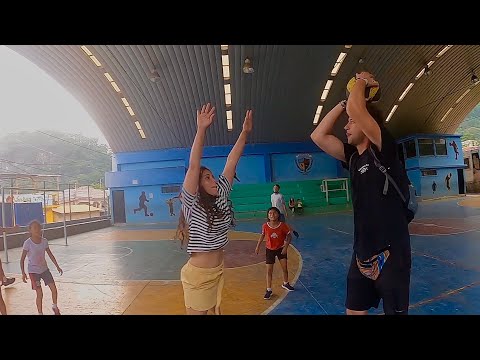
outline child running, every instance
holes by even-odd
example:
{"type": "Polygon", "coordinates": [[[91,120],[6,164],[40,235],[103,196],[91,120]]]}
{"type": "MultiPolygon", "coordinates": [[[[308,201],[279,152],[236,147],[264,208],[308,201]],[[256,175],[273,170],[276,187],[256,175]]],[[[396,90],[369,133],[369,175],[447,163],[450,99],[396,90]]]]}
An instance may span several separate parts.
{"type": "Polygon", "coordinates": [[[283,288],[289,291],[294,291],[294,289],[289,283],[288,279],[287,256],[287,250],[292,238],[289,226],[283,222],[279,221],[280,213],[279,209],[275,207],[271,207],[267,212],[268,221],[262,226],[262,233],[258,241],[255,252],[257,255],[259,252],[261,244],[266,237],[266,255],[267,277],[267,287],[264,299],[269,300],[272,295],[272,280],[273,268],[275,261],[275,257],[278,257],[283,273],[283,288]]]}
{"type": "Polygon", "coordinates": [[[43,297],[43,293],[40,280],[43,279],[45,285],[49,287],[52,293],[52,309],[55,315],[61,315],[57,303],[57,289],[52,275],[48,268],[48,267],[45,257],[45,252],[47,253],[61,275],[64,274],[63,273],[49,247],[47,239],[43,238],[41,234],[41,224],[35,220],[29,224],[28,229],[30,233],[30,237],[23,243],[23,250],[20,261],[23,282],[26,283],[28,278],[24,269],[24,261],[26,256],[28,256],[28,270],[32,286],[32,289],[36,291],[36,304],[39,316],[43,314],[42,305],[43,297]]]}

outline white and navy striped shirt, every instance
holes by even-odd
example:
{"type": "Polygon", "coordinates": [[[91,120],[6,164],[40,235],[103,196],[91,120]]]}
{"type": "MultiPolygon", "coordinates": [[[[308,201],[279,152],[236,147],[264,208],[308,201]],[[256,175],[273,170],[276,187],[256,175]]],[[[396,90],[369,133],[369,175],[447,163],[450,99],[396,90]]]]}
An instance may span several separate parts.
{"type": "Polygon", "coordinates": [[[219,176],[217,184],[219,195],[215,202],[220,212],[226,213],[223,219],[214,218],[211,230],[208,227],[207,213],[199,203],[199,199],[198,195],[193,195],[187,192],[185,188],[182,188],[182,208],[186,221],[189,226],[189,242],[187,248],[188,253],[213,251],[223,248],[228,242],[227,234],[231,224],[232,216],[230,209],[227,202],[231,189],[231,184],[223,174],[219,176]]]}

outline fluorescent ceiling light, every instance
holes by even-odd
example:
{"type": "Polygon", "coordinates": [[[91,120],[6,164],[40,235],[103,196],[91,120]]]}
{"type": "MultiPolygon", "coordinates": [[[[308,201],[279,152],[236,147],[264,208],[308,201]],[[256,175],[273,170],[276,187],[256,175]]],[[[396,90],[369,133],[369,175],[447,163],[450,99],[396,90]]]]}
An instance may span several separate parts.
{"type": "Polygon", "coordinates": [[[448,45],[444,47],[436,56],[438,58],[442,56],[444,53],[445,55],[445,52],[449,50],[453,45],[448,45]]]}
{"type": "Polygon", "coordinates": [[[224,66],[228,66],[229,64],[229,56],[227,55],[222,55],[222,65],[224,66]]]}
{"type": "Polygon", "coordinates": [[[342,52],[341,52],[331,72],[331,76],[335,76],[338,72],[347,54],[348,53],[342,52]]]}
{"type": "Polygon", "coordinates": [[[463,98],[464,97],[472,90],[470,88],[468,89],[457,99],[456,104],[458,104],[463,98]]]}
{"type": "Polygon", "coordinates": [[[442,118],[440,122],[443,122],[444,120],[453,109],[454,108],[450,108],[445,114],[442,118]]]}
{"type": "Polygon", "coordinates": [[[391,118],[395,112],[398,107],[398,105],[394,105],[394,106],[388,116],[386,120],[386,122],[389,122],[391,118]]]}
{"type": "Polygon", "coordinates": [[[223,66],[223,75],[224,79],[228,79],[230,78],[229,67],[230,66],[223,66]]]}
{"type": "Polygon", "coordinates": [[[410,83],[402,94],[399,99],[399,101],[402,101],[407,94],[410,90],[413,87],[414,83],[410,83]]]}
{"type": "Polygon", "coordinates": [[[116,90],[114,91],[120,92],[120,88],[118,86],[115,81],[111,81],[113,82],[110,82],[111,86],[116,90]]]}
{"type": "Polygon", "coordinates": [[[105,74],[104,72],[104,76],[108,79],[107,80],[110,82],[114,81],[110,74],[107,72],[105,74]]]}
{"type": "Polygon", "coordinates": [[[321,96],[321,101],[325,101],[328,95],[330,89],[333,82],[333,80],[327,80],[327,82],[321,96]]]}
{"type": "Polygon", "coordinates": [[[84,45],[82,46],[81,47],[81,48],[88,56],[92,56],[93,55],[88,48],[84,45]]]}
{"type": "Polygon", "coordinates": [[[90,59],[94,62],[97,67],[100,67],[101,65],[101,64],[96,57],[92,55],[91,57],[90,55],[90,59]]]}
{"type": "Polygon", "coordinates": [[[420,72],[416,75],[415,80],[417,80],[423,75],[425,71],[425,67],[423,67],[420,72]]]}

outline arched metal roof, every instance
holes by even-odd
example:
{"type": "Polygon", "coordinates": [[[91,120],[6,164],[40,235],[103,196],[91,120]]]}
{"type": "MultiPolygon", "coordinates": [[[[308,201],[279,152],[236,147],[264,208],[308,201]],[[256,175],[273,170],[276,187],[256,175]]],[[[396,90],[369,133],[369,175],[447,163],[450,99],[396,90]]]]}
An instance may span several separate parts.
{"type": "MultiPolygon", "coordinates": [[[[360,67],[365,66],[374,73],[382,88],[382,98],[378,105],[387,116],[394,105],[399,105],[387,125],[396,136],[418,133],[454,132],[459,124],[480,100],[480,86],[473,86],[472,75],[480,66],[480,45],[452,45],[439,56],[446,45],[326,45],[228,45],[227,50],[219,45],[85,45],[86,52],[78,45],[17,45],[9,47],[33,62],[55,79],[79,100],[97,123],[114,152],[137,151],[191,146],[196,128],[196,108],[210,100],[217,108],[217,118],[207,136],[206,145],[218,145],[233,144],[241,129],[245,109],[254,108],[254,128],[251,141],[257,143],[292,141],[306,141],[314,127],[313,121],[319,105],[323,106],[320,118],[339,101],[345,98],[345,85],[360,67]],[[225,84],[230,84],[233,130],[228,132],[225,84]],[[333,77],[332,70],[342,51],[346,54],[337,74],[333,77]],[[221,54],[228,56],[229,78],[225,81],[221,54]],[[246,57],[250,58],[254,73],[244,73],[242,69],[246,57]],[[328,80],[334,80],[324,102],[320,98],[328,80]],[[415,80],[421,69],[430,63],[430,73],[415,80]],[[401,102],[399,98],[410,83],[414,84],[401,102]],[[118,85],[119,93],[112,87],[111,79],[118,85]],[[95,64],[88,52],[95,57],[101,66],[95,64]],[[138,127],[145,133],[145,140],[141,136],[138,127]],[[134,116],[129,113],[126,104],[130,106],[134,116]]],[[[340,125],[336,128],[339,135],[344,133],[340,125]]]]}

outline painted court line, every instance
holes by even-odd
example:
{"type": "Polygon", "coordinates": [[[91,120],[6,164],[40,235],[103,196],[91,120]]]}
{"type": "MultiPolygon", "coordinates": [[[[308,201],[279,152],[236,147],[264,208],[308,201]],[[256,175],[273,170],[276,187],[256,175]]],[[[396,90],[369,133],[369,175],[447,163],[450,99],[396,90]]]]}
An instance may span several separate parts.
{"type": "MultiPolygon", "coordinates": [[[[291,284],[293,287],[296,283],[299,277],[303,267],[303,260],[298,250],[294,246],[290,244],[290,245],[297,253],[299,257],[299,267],[294,279],[292,280],[291,284]]],[[[278,299],[268,308],[263,312],[262,311],[261,315],[266,315],[270,313],[286,296],[289,292],[285,291],[286,292],[281,295],[280,295],[278,299]]],[[[263,300],[266,301],[268,300],[263,300]]]]}
{"type": "Polygon", "coordinates": [[[467,230],[458,232],[442,234],[420,234],[410,233],[411,236],[423,236],[427,237],[438,236],[446,236],[459,235],[468,233],[472,232],[476,232],[480,231],[479,229],[473,229],[471,230],[467,230]]]}
{"type": "Polygon", "coordinates": [[[315,297],[301,281],[300,282],[302,285],[307,291],[319,306],[323,311],[326,314],[324,315],[328,315],[327,311],[324,308],[318,301],[315,297]]]}
{"type": "Polygon", "coordinates": [[[412,250],[412,254],[429,258],[448,264],[454,266],[467,270],[480,271],[480,267],[474,267],[466,265],[449,260],[443,259],[433,255],[421,252],[418,252],[414,250],[412,250]]]}
{"type": "Polygon", "coordinates": [[[413,304],[409,306],[409,309],[417,308],[423,305],[439,300],[444,299],[448,297],[459,293],[466,289],[474,287],[480,285],[480,281],[478,281],[453,290],[450,290],[439,295],[428,299],[423,300],[417,303],[413,304]]]}
{"type": "Polygon", "coordinates": [[[353,234],[340,230],[329,227],[328,229],[334,231],[339,232],[345,234],[351,235],[353,234]]]}

